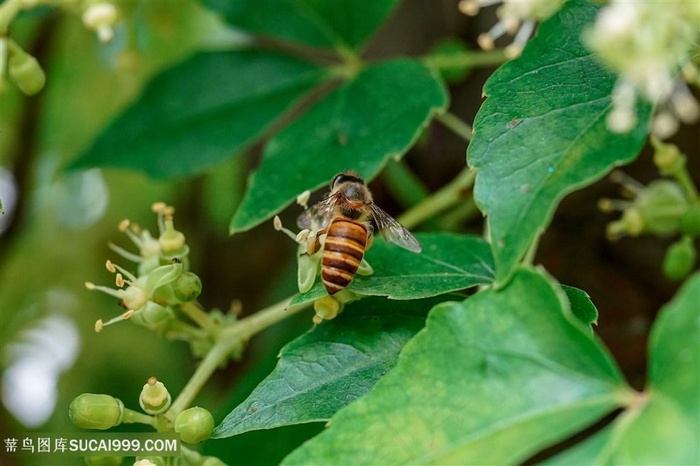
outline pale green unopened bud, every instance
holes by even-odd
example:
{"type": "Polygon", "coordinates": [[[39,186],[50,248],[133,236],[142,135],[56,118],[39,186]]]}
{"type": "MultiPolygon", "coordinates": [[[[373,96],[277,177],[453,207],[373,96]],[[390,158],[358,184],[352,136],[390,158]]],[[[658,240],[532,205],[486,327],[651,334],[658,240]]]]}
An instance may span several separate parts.
{"type": "Polygon", "coordinates": [[[685,156],[681,153],[676,145],[668,143],[664,143],[654,138],[651,140],[655,150],[653,158],[655,164],[659,169],[660,173],[664,175],[670,175],[676,173],[684,167],[686,161],[685,156]]]}
{"type": "Polygon", "coordinates": [[[34,95],[43,89],[46,79],[44,72],[37,60],[32,56],[23,51],[18,46],[11,49],[10,57],[8,62],[10,75],[20,90],[27,95],[34,95]]]}
{"type": "Polygon", "coordinates": [[[672,280],[679,280],[684,278],[690,274],[697,259],[697,254],[691,237],[686,236],[669,247],[663,262],[663,270],[665,275],[672,280]]]}
{"type": "Polygon", "coordinates": [[[661,236],[672,234],[677,232],[680,217],[687,208],[688,202],[682,189],[676,182],[664,179],[651,182],[640,195],[636,203],[643,220],[644,227],[644,231],[661,236]]]}
{"type": "Polygon", "coordinates": [[[179,433],[182,440],[188,443],[198,443],[208,439],[213,431],[215,426],[213,417],[209,411],[200,407],[193,407],[182,412],[175,418],[174,428],[175,432],[179,433]]]}
{"type": "Polygon", "coordinates": [[[202,283],[200,278],[193,272],[185,272],[178,277],[172,285],[175,296],[180,302],[187,302],[194,301],[200,294],[202,290],[202,283]]]}
{"type": "Polygon", "coordinates": [[[120,400],[108,395],[86,393],[80,395],[72,401],[69,407],[69,417],[73,424],[80,428],[91,429],[104,430],[120,424],[122,421],[124,406],[120,400]]]}
{"type": "Polygon", "coordinates": [[[151,377],[143,387],[139,399],[139,403],[142,409],[148,414],[159,414],[165,412],[170,406],[172,399],[170,393],[162,382],[158,381],[155,377],[151,377]]]}

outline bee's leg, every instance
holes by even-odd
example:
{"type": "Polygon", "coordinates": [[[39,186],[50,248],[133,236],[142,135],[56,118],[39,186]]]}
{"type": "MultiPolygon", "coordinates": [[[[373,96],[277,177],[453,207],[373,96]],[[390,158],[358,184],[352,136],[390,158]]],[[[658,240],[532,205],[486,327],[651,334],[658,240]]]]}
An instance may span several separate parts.
{"type": "Polygon", "coordinates": [[[320,250],[321,246],[320,236],[327,233],[326,229],[319,231],[312,237],[307,241],[307,249],[306,253],[309,255],[313,255],[320,250]]]}
{"type": "Polygon", "coordinates": [[[368,228],[368,235],[366,243],[365,251],[369,250],[373,243],[374,236],[370,230],[368,228]]]}
{"type": "MultiPolygon", "coordinates": [[[[366,276],[371,275],[374,273],[373,269],[369,263],[363,258],[358,268],[357,273],[358,274],[366,276]]],[[[365,250],[369,250],[373,243],[374,236],[369,228],[368,231],[368,235],[365,250]]]]}

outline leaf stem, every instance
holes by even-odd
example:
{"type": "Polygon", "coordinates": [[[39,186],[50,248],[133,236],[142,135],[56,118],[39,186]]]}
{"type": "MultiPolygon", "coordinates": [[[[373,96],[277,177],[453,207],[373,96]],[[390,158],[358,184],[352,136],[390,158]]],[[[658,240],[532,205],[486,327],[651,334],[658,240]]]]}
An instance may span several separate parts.
{"type": "Polygon", "coordinates": [[[466,141],[470,141],[472,136],[472,127],[463,120],[454,114],[448,111],[436,114],[435,119],[466,141]]]}
{"type": "Polygon", "coordinates": [[[475,177],[475,172],[466,166],[458,176],[445,186],[400,216],[396,219],[408,228],[412,228],[438,213],[439,213],[463,200],[469,195],[467,191],[473,184],[475,177]]]}
{"type": "Polygon", "coordinates": [[[253,336],[261,331],[309,306],[311,302],[289,307],[291,298],[286,299],[261,310],[250,316],[235,322],[219,330],[216,338],[216,342],[209,351],[165,415],[169,420],[174,420],[176,416],[191,404],[203,386],[219,365],[226,361],[230,354],[240,348],[253,336]]]}
{"type": "Polygon", "coordinates": [[[421,60],[428,66],[439,70],[450,69],[460,67],[464,68],[487,67],[500,65],[508,60],[503,49],[488,51],[467,51],[444,54],[428,55],[421,60]]]}
{"type": "Polygon", "coordinates": [[[422,182],[406,165],[402,160],[397,161],[391,160],[386,166],[383,172],[385,184],[386,187],[391,194],[399,203],[404,208],[408,208],[420,202],[429,197],[430,193],[426,186],[422,182]]]}
{"type": "Polygon", "coordinates": [[[481,214],[472,196],[470,196],[463,201],[464,202],[452,210],[444,214],[440,219],[439,223],[441,228],[445,230],[456,230],[461,224],[466,222],[481,214]]]}

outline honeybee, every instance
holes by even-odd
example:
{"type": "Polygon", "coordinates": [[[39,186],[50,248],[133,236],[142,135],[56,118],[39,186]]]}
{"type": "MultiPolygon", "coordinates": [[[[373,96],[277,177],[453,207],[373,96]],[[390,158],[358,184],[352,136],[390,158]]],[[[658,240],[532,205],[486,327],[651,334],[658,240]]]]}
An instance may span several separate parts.
{"type": "Polygon", "coordinates": [[[313,205],[298,217],[297,223],[300,228],[317,231],[315,240],[308,243],[307,254],[313,254],[320,249],[320,242],[316,240],[322,235],[327,234],[323,245],[321,275],[325,287],[330,296],[348,286],[355,276],[366,251],[372,244],[373,234],[377,233],[385,239],[415,253],[421,253],[421,244],[406,228],[384,211],[373,203],[372,195],[365,183],[355,172],[343,172],[334,177],[330,186],[330,191],[323,200],[313,205]]]}

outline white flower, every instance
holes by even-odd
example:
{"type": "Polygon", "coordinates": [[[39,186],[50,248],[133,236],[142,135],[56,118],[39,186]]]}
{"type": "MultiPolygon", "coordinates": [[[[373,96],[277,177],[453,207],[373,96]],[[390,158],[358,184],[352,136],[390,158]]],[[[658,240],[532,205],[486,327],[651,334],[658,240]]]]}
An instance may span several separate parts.
{"type": "Polygon", "coordinates": [[[604,65],[620,75],[612,95],[613,107],[606,124],[611,131],[621,133],[630,131],[636,122],[635,107],[639,96],[657,106],[651,133],[661,138],[671,136],[678,127],[679,121],[689,123],[696,121],[700,115],[700,107],[682,78],[697,82],[697,68],[691,63],[691,56],[700,38],[700,8],[696,2],[671,1],[667,2],[613,0],[599,15],[593,28],[584,35],[584,40],[604,65]]]}
{"type": "Polygon", "coordinates": [[[515,36],[513,42],[505,49],[507,56],[514,57],[519,55],[534,29],[537,22],[547,19],[559,10],[563,4],[564,0],[461,0],[458,6],[463,13],[472,16],[477,14],[481,8],[497,4],[501,4],[496,13],[499,20],[487,33],[481,34],[478,38],[478,43],[483,49],[488,50],[493,49],[495,40],[507,33],[515,36]]]}

